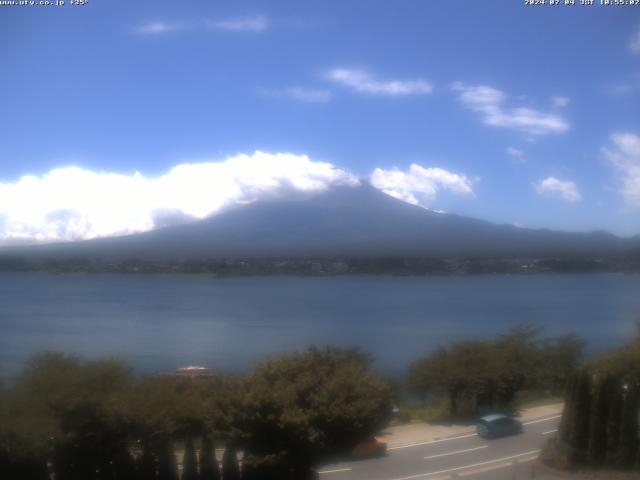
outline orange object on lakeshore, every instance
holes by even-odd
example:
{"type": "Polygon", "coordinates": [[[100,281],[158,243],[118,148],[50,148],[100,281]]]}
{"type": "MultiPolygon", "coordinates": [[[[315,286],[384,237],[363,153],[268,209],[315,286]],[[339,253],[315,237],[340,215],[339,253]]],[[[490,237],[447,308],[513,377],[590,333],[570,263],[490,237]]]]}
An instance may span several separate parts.
{"type": "Polygon", "coordinates": [[[376,436],[369,440],[360,443],[356,445],[352,451],[352,456],[361,458],[381,456],[385,454],[387,450],[387,444],[384,438],[379,436],[376,436]]]}

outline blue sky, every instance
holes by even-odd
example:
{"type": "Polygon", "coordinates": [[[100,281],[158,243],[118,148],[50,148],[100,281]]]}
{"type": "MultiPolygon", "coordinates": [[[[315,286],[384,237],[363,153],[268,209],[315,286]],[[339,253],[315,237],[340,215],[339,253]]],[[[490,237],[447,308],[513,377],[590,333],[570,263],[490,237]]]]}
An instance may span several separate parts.
{"type": "Polygon", "coordinates": [[[396,197],[430,208],[506,223],[584,231],[602,228],[623,235],[640,234],[640,6],[525,6],[521,1],[451,2],[405,1],[257,2],[89,0],[87,6],[0,6],[0,239],[71,239],[137,231],[153,227],[148,211],[175,210],[196,217],[213,213],[222,205],[259,199],[291,184],[304,191],[363,178],[396,197]],[[112,219],[133,203],[143,204],[130,224],[120,225],[112,219]],[[190,186],[196,180],[219,193],[213,203],[205,208],[197,202],[210,202],[204,191],[194,195],[190,186]],[[183,184],[169,173],[180,164],[183,184]],[[171,199],[159,198],[171,183],[171,199]],[[211,168],[187,168],[195,163],[211,168]]]}

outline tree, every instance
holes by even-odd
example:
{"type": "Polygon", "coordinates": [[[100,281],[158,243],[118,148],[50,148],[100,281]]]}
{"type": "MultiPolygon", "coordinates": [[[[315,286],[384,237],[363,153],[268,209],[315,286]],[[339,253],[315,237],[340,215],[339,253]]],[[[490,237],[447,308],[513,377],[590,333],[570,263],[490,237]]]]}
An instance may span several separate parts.
{"type": "Polygon", "coordinates": [[[591,397],[591,373],[585,369],[579,372],[574,392],[575,397],[574,404],[575,411],[574,422],[574,426],[572,432],[571,444],[573,448],[572,453],[574,463],[584,463],[586,456],[586,452],[589,436],[591,397]]]}
{"type": "Polygon", "coordinates": [[[598,376],[594,380],[592,392],[592,397],[589,429],[588,450],[587,455],[589,464],[597,466],[603,464],[606,454],[606,421],[610,406],[610,391],[615,386],[615,382],[609,377],[598,376]]]}
{"type": "Polygon", "coordinates": [[[610,407],[606,421],[606,450],[605,463],[608,465],[613,465],[617,463],[620,435],[620,424],[622,417],[622,400],[621,385],[619,379],[616,379],[609,393],[610,397],[610,407]]]}
{"type": "Polygon", "coordinates": [[[26,422],[23,431],[25,437],[32,440],[39,453],[32,458],[45,457],[52,458],[57,478],[107,479],[117,475],[124,479],[132,474],[133,463],[128,451],[128,431],[122,415],[120,399],[130,382],[130,372],[123,364],[110,360],[83,361],[73,356],[51,353],[45,353],[34,357],[16,383],[13,395],[13,416],[26,422]]]}
{"type": "Polygon", "coordinates": [[[280,357],[264,363],[247,379],[167,375],[134,379],[124,365],[112,360],[86,361],[73,356],[52,353],[36,356],[11,389],[0,389],[0,478],[18,478],[28,480],[47,480],[52,473],[57,480],[178,480],[175,440],[185,439],[183,480],[196,480],[199,476],[194,441],[201,437],[200,476],[202,480],[220,479],[211,438],[214,433],[227,441],[223,471],[225,480],[239,480],[239,469],[235,447],[239,442],[247,454],[245,476],[254,468],[255,478],[304,479],[311,475],[311,467],[318,457],[336,452],[346,452],[357,442],[375,433],[390,415],[390,392],[385,383],[369,369],[367,356],[356,350],[312,348],[303,353],[280,357]]]}
{"type": "Polygon", "coordinates": [[[129,388],[123,401],[128,424],[132,435],[141,451],[141,460],[144,460],[143,467],[147,475],[151,474],[151,467],[153,464],[154,475],[168,479],[178,476],[173,455],[173,442],[178,434],[177,418],[181,407],[181,398],[171,378],[165,377],[144,377],[136,380],[129,388]]]}
{"type": "Polygon", "coordinates": [[[584,343],[574,334],[552,339],[541,339],[541,329],[526,325],[517,327],[494,340],[458,341],[437,349],[429,355],[413,363],[409,372],[409,387],[423,399],[429,394],[448,396],[451,416],[472,413],[476,415],[483,410],[496,408],[511,409],[519,392],[531,388],[561,391],[575,368],[584,343]],[[460,407],[461,400],[473,406],[465,412],[460,407]]]}
{"type": "Polygon", "coordinates": [[[233,443],[228,443],[225,448],[223,456],[222,475],[223,480],[240,480],[240,472],[238,464],[237,456],[237,452],[235,447],[233,443]]]}
{"type": "Polygon", "coordinates": [[[574,333],[570,333],[559,337],[543,340],[540,349],[541,369],[537,378],[537,386],[555,393],[564,393],[568,381],[571,376],[576,370],[583,355],[585,344],[585,340],[574,333]]]}
{"type": "Polygon", "coordinates": [[[483,341],[462,341],[453,343],[448,347],[440,347],[430,355],[414,363],[410,371],[410,383],[415,391],[438,393],[448,396],[451,416],[459,415],[459,405],[461,400],[466,398],[473,400],[474,410],[481,404],[492,402],[496,391],[496,377],[491,377],[491,371],[494,366],[494,358],[490,343],[483,341]]]}
{"type": "Polygon", "coordinates": [[[431,354],[412,363],[410,367],[408,384],[411,391],[417,395],[424,402],[428,395],[438,393],[448,388],[449,384],[447,381],[446,368],[448,364],[448,350],[443,347],[439,347],[431,354]]]}
{"type": "Polygon", "coordinates": [[[158,451],[158,480],[178,480],[178,475],[176,458],[173,443],[169,440],[165,440],[160,444],[158,451]]]}
{"type": "Polygon", "coordinates": [[[640,402],[639,389],[638,384],[630,381],[623,385],[620,430],[619,448],[617,462],[620,466],[625,467],[633,465],[639,444],[638,435],[638,418],[640,402]]]}
{"type": "Polygon", "coordinates": [[[143,450],[139,456],[136,460],[135,469],[135,476],[136,480],[155,480],[157,475],[156,468],[156,459],[154,455],[147,450],[143,450]]]}
{"type": "Polygon", "coordinates": [[[391,414],[391,393],[386,383],[369,369],[369,359],[359,351],[328,347],[324,348],[311,347],[303,352],[279,356],[259,364],[248,380],[242,404],[242,414],[239,419],[238,428],[243,434],[241,439],[243,446],[255,460],[256,469],[269,468],[276,470],[284,469],[294,472],[297,478],[304,478],[317,461],[329,455],[349,452],[357,443],[370,437],[386,424],[391,414]]]}
{"type": "Polygon", "coordinates": [[[183,458],[183,468],[181,480],[198,480],[197,459],[193,441],[192,437],[187,437],[185,441],[184,453],[183,458]]]}
{"type": "Polygon", "coordinates": [[[200,480],[220,480],[220,474],[216,457],[215,456],[214,444],[210,435],[206,434],[202,437],[202,443],[200,451],[199,463],[200,467],[200,480]]]}
{"type": "Polygon", "coordinates": [[[515,326],[508,334],[501,336],[494,343],[493,347],[496,353],[497,359],[494,365],[493,375],[497,377],[496,381],[499,393],[498,404],[502,406],[510,406],[513,402],[517,393],[527,387],[535,384],[536,379],[540,377],[542,358],[540,344],[541,329],[530,325],[515,326]]]}
{"type": "Polygon", "coordinates": [[[558,436],[564,445],[569,445],[573,436],[573,431],[575,424],[575,388],[578,376],[576,372],[568,379],[564,397],[564,408],[562,416],[560,420],[558,431],[558,436]]]}
{"type": "Polygon", "coordinates": [[[260,477],[257,478],[254,464],[254,460],[249,453],[244,455],[242,463],[241,480],[256,480],[260,477]]]}
{"type": "Polygon", "coordinates": [[[638,437],[638,416],[640,404],[640,338],[636,338],[633,342],[621,348],[597,357],[585,366],[571,379],[560,427],[558,453],[567,452],[565,458],[569,465],[582,465],[587,463],[593,466],[603,466],[628,468],[632,467],[639,468],[640,450],[640,441],[638,437]]]}

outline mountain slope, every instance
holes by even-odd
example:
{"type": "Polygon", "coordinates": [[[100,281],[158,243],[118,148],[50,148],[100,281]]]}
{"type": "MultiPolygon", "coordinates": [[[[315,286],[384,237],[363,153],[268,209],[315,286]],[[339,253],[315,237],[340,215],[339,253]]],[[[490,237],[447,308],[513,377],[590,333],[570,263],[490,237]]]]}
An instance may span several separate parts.
{"type": "Polygon", "coordinates": [[[636,239],[623,239],[604,232],[577,233],[524,229],[508,225],[500,225],[456,215],[440,214],[401,202],[368,185],[354,188],[342,187],[305,199],[267,202],[236,207],[213,217],[191,223],[129,236],[24,248],[0,249],[0,253],[16,253],[40,256],[99,258],[182,259],[188,258],[365,255],[475,256],[507,256],[598,255],[620,253],[639,243],[636,239]]]}

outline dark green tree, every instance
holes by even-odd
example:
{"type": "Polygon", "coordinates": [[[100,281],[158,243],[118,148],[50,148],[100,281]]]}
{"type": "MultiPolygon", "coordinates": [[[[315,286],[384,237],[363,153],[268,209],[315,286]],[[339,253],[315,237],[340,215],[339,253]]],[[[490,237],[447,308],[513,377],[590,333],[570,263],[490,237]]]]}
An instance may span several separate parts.
{"type": "Polygon", "coordinates": [[[410,383],[415,391],[429,392],[444,395],[448,398],[451,415],[455,417],[460,413],[460,402],[466,398],[472,402],[474,411],[481,406],[493,403],[497,392],[497,375],[492,375],[492,370],[495,366],[496,357],[490,343],[485,341],[462,341],[453,343],[448,347],[441,347],[428,356],[414,363],[410,371],[410,383]]]}
{"type": "Polygon", "coordinates": [[[626,382],[623,386],[623,392],[620,428],[619,434],[620,436],[617,462],[620,467],[627,467],[633,465],[636,453],[639,445],[638,436],[639,429],[638,420],[640,405],[639,389],[637,384],[633,382],[626,382]]]}
{"type": "Polygon", "coordinates": [[[622,417],[622,404],[623,400],[622,391],[622,387],[619,380],[616,379],[610,391],[610,407],[607,418],[606,429],[606,452],[605,461],[607,465],[614,465],[617,461],[619,448],[620,434],[620,424],[622,417]]]}
{"type": "Polygon", "coordinates": [[[257,480],[256,472],[255,469],[254,460],[249,453],[245,453],[242,463],[241,476],[241,480],[257,480]]]}
{"type": "Polygon", "coordinates": [[[136,480],[155,480],[157,476],[156,463],[156,459],[154,455],[150,452],[146,451],[142,451],[139,456],[136,460],[135,467],[135,476],[136,480]]]}
{"type": "Polygon", "coordinates": [[[84,361],[72,356],[53,353],[45,353],[34,357],[17,381],[13,390],[12,416],[16,422],[21,422],[21,434],[38,452],[31,452],[31,458],[45,458],[53,464],[57,479],[69,478],[106,479],[116,475],[126,480],[133,472],[133,462],[128,450],[129,432],[123,417],[121,399],[130,384],[130,374],[128,368],[118,362],[109,360],[84,361]]]}
{"type": "Polygon", "coordinates": [[[237,455],[237,451],[233,443],[227,443],[226,447],[223,454],[222,472],[222,476],[223,480],[240,480],[240,471],[238,463],[237,455]]]}
{"type": "Polygon", "coordinates": [[[579,376],[577,372],[574,372],[570,377],[567,383],[564,398],[564,407],[563,414],[561,418],[558,431],[558,435],[563,445],[569,445],[573,436],[573,430],[575,426],[575,397],[576,385],[579,376]]]}
{"type": "Polygon", "coordinates": [[[541,339],[541,329],[526,325],[515,328],[494,340],[459,341],[438,349],[429,355],[415,362],[410,368],[408,381],[410,389],[423,399],[428,395],[445,396],[449,399],[451,416],[477,415],[483,411],[497,408],[513,410],[517,394],[525,389],[535,389],[545,391],[562,391],[575,368],[582,351],[583,343],[576,335],[570,335],[549,339],[541,339]],[[473,408],[460,409],[462,401],[473,408]]]}
{"type": "Polygon", "coordinates": [[[533,386],[540,379],[542,368],[540,340],[542,329],[529,325],[516,326],[509,332],[490,344],[488,348],[494,351],[493,361],[488,376],[497,389],[497,406],[508,407],[512,405],[518,392],[529,386],[533,386]]]}
{"type": "MultiPolygon", "coordinates": [[[[158,478],[169,480],[178,477],[174,448],[174,441],[185,436],[187,431],[184,427],[184,409],[187,408],[182,389],[185,383],[184,379],[169,376],[141,377],[130,387],[124,400],[127,419],[133,437],[140,442],[141,452],[147,466],[154,460],[158,478]]],[[[150,474],[150,468],[146,467],[146,473],[150,474]]]]}
{"type": "Polygon", "coordinates": [[[640,449],[638,413],[640,405],[640,339],[636,338],[633,342],[621,348],[602,355],[591,361],[572,377],[560,426],[558,449],[556,453],[563,455],[569,465],[583,465],[587,463],[592,466],[631,468],[639,468],[640,449]]]}
{"type": "Polygon", "coordinates": [[[596,466],[603,464],[606,456],[606,422],[609,409],[610,392],[615,383],[611,378],[602,376],[597,376],[594,381],[592,393],[587,459],[589,464],[596,466]]]}
{"type": "Polygon", "coordinates": [[[439,394],[444,391],[449,394],[452,412],[457,410],[457,391],[456,386],[446,373],[449,362],[449,352],[447,348],[443,347],[439,347],[431,354],[415,361],[410,367],[408,383],[410,390],[415,394],[424,402],[429,394],[439,394]]]}
{"type": "Polygon", "coordinates": [[[571,446],[572,444],[572,463],[584,463],[586,459],[589,436],[591,400],[591,373],[586,370],[581,370],[578,375],[574,391],[575,398],[574,402],[574,425],[572,429],[571,446]]]}
{"type": "Polygon", "coordinates": [[[166,440],[158,447],[158,480],[178,480],[178,473],[174,447],[170,440],[166,440]]]}
{"type": "Polygon", "coordinates": [[[194,445],[193,438],[189,436],[186,438],[185,442],[183,460],[183,468],[182,473],[181,480],[198,480],[197,458],[194,445]]]}
{"type": "Polygon", "coordinates": [[[220,480],[220,474],[217,460],[215,454],[214,444],[210,435],[205,434],[202,438],[199,460],[200,470],[200,480],[220,480]]]}
{"type": "Polygon", "coordinates": [[[259,364],[248,380],[242,404],[242,413],[239,418],[238,430],[244,433],[241,438],[244,448],[252,454],[257,471],[268,468],[279,472],[283,470],[295,472],[298,478],[303,478],[317,461],[327,456],[349,452],[359,442],[369,438],[379,431],[388,421],[391,411],[391,393],[386,383],[369,369],[369,359],[359,351],[328,347],[324,348],[311,348],[299,353],[280,356],[259,364]]]}
{"type": "Polygon", "coordinates": [[[542,390],[548,390],[555,394],[564,394],[568,381],[571,376],[577,369],[582,358],[585,345],[585,340],[574,333],[570,333],[559,337],[544,339],[541,344],[539,357],[540,361],[539,367],[536,371],[536,377],[537,387],[542,390]]]}

